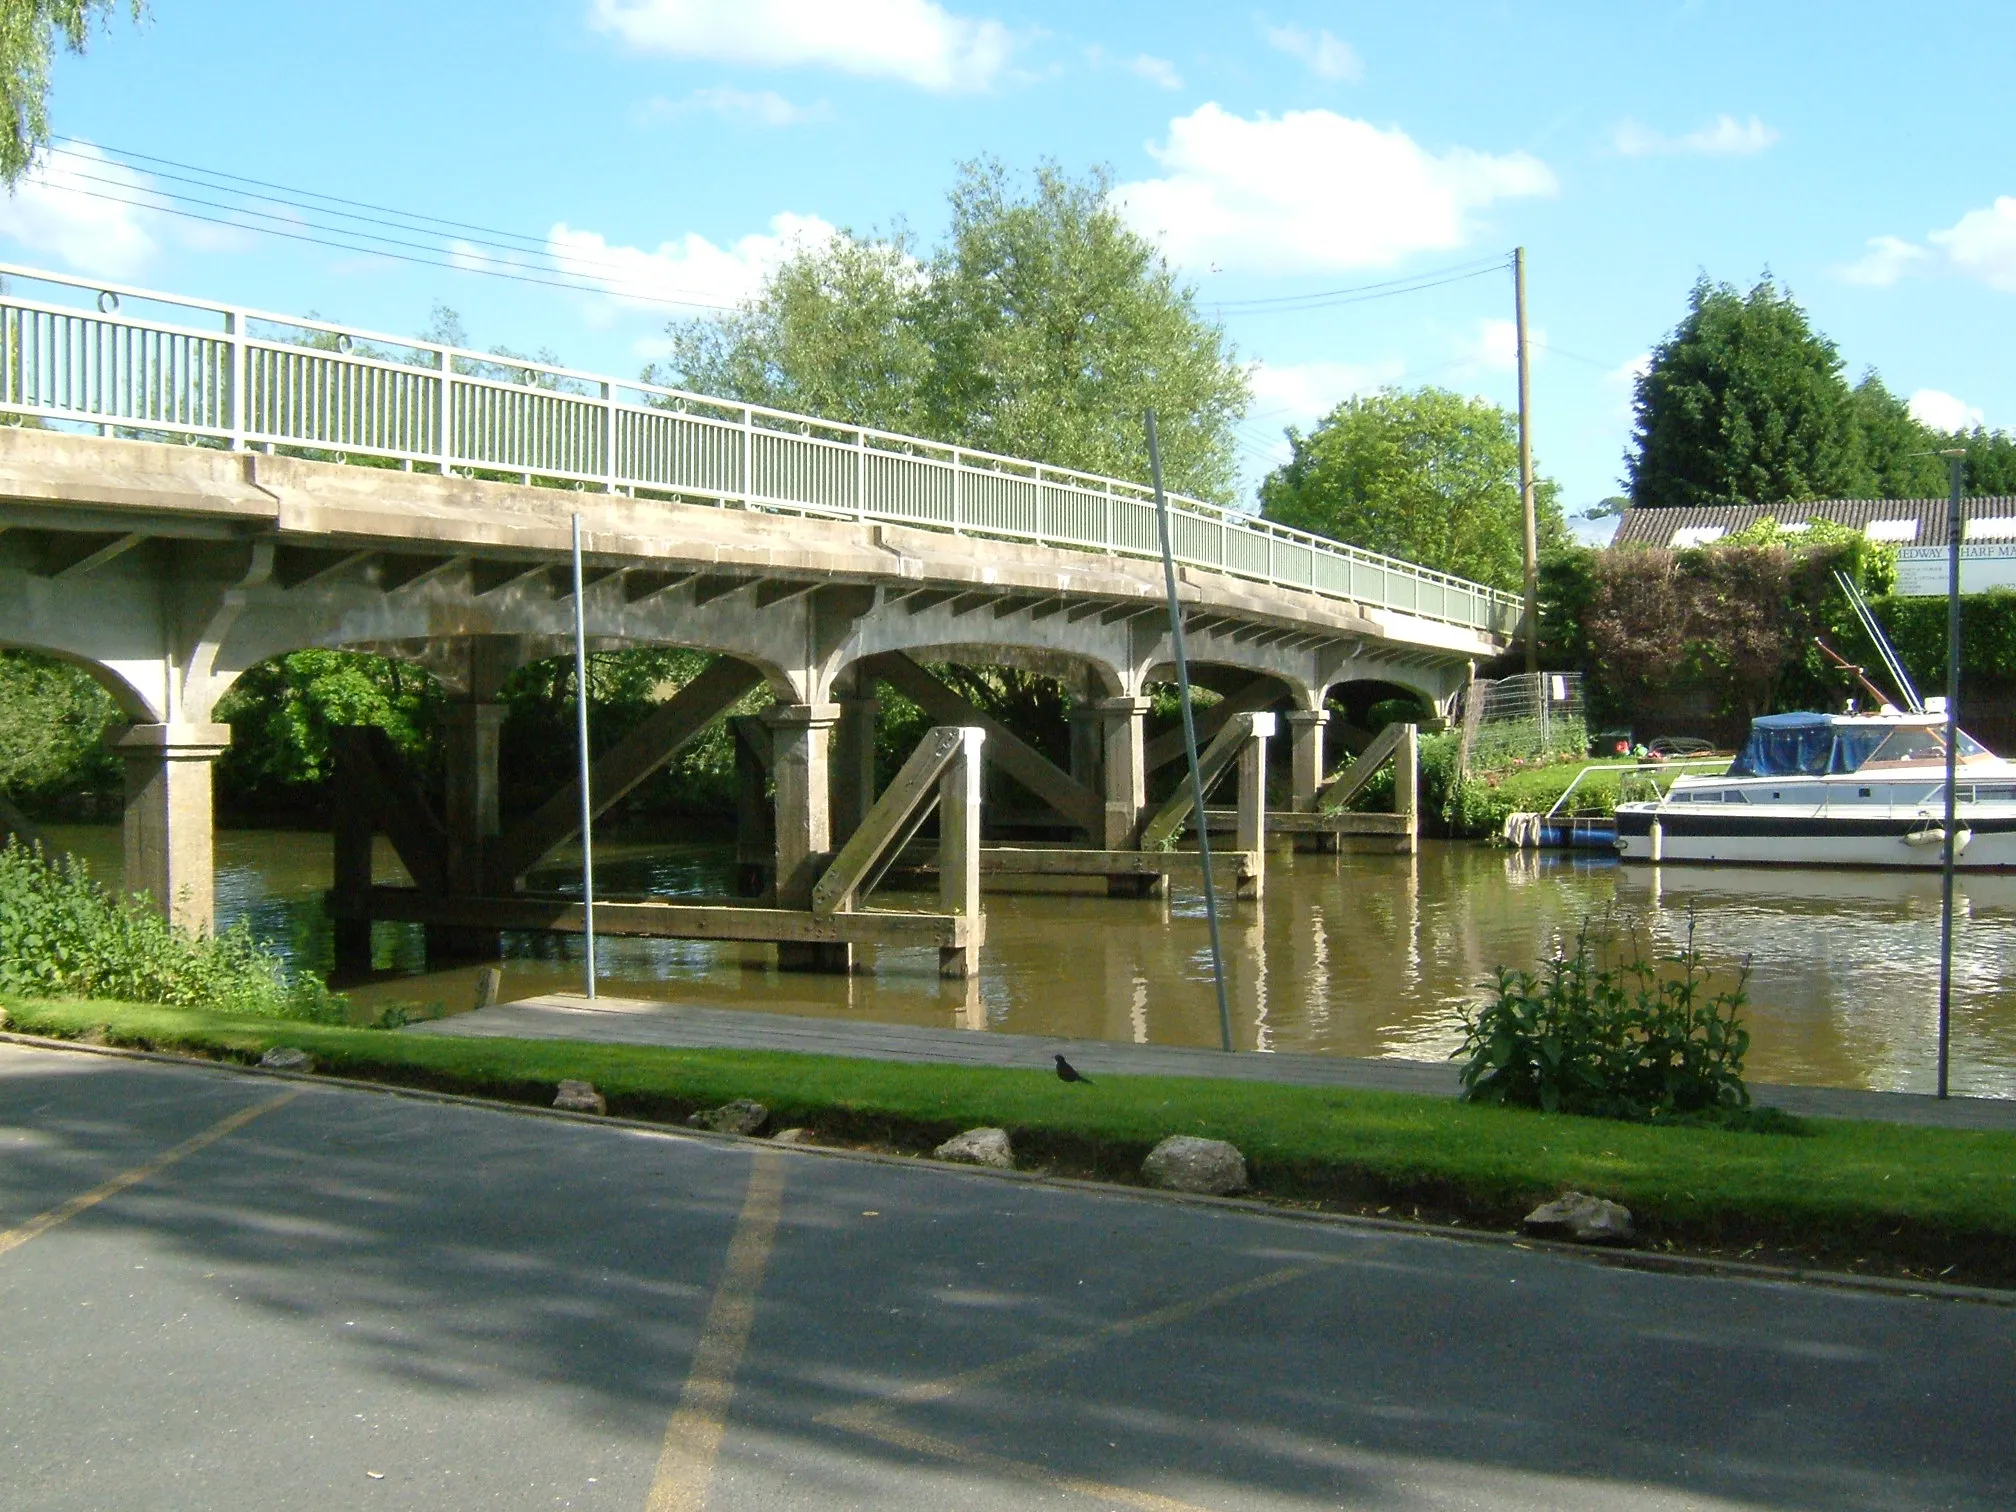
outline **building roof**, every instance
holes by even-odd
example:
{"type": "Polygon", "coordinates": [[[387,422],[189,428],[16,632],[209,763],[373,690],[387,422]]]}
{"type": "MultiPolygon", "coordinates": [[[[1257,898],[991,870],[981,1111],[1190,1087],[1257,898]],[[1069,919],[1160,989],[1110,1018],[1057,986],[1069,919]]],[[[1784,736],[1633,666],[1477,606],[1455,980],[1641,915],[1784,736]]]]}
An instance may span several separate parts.
{"type": "MultiPolygon", "coordinates": [[[[1795,503],[1722,505],[1666,508],[1630,507],[1621,517],[1611,544],[1671,547],[1701,546],[1725,534],[1734,534],[1770,517],[1789,527],[1815,518],[1862,530],[1874,540],[1893,546],[1946,546],[1948,500],[1942,497],[1886,500],[1824,500],[1795,503]]],[[[2016,542],[2016,495],[1963,499],[1964,541],[2016,542]]]]}

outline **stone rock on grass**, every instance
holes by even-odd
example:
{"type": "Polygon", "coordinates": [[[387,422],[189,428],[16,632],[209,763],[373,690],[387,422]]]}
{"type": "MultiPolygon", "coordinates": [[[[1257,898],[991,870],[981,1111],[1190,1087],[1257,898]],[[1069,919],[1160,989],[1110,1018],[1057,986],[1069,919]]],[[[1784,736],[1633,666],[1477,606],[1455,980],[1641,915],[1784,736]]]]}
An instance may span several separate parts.
{"type": "Polygon", "coordinates": [[[720,1107],[693,1113],[687,1120],[688,1126],[712,1131],[746,1136],[758,1134],[769,1120],[768,1106],[749,1099],[736,1099],[720,1107]]]}
{"type": "Polygon", "coordinates": [[[808,1145],[814,1142],[814,1134],[811,1129],[803,1127],[792,1127],[777,1131],[771,1138],[773,1143],[789,1145],[808,1145]]]}
{"type": "Polygon", "coordinates": [[[262,1068],[306,1073],[314,1070],[314,1061],[308,1053],[296,1047],[277,1046],[268,1049],[261,1057],[259,1064],[262,1068]]]}
{"type": "Polygon", "coordinates": [[[1538,1237],[1555,1238],[1583,1244],[1620,1245],[1630,1243],[1636,1237],[1629,1208],[1607,1199],[1571,1191],[1527,1214],[1522,1224],[1524,1232],[1538,1237]]]}
{"type": "Polygon", "coordinates": [[[1153,1185],[1184,1192],[1223,1195],[1247,1190],[1249,1180],[1243,1156],[1235,1146],[1223,1141],[1181,1135],[1164,1138],[1143,1161],[1142,1173],[1153,1185]]]}
{"type": "Polygon", "coordinates": [[[1000,1169],[1012,1169],[1014,1164],[1012,1148],[1007,1131],[997,1127],[979,1127],[962,1132],[933,1150],[933,1159],[973,1164],[1000,1169]]]}
{"type": "Polygon", "coordinates": [[[607,1113],[606,1100],[590,1081],[566,1079],[560,1082],[553,1106],[558,1109],[602,1115],[607,1113]]]}

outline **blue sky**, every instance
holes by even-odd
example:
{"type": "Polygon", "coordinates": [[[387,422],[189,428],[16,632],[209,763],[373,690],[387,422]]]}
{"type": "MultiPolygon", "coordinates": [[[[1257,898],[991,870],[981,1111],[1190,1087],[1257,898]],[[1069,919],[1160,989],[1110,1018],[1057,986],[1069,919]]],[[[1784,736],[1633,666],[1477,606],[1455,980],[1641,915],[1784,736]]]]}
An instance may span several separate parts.
{"type": "MultiPolygon", "coordinates": [[[[1791,288],[1857,373],[1872,365],[1929,417],[2016,425],[2016,160],[2008,70],[2016,6],[1954,0],[1923,16],[1872,3],[1485,4],[1066,4],[1040,0],[368,0],[308,7],[232,0],[157,0],[139,28],[120,21],[55,73],[54,121],[71,143],[0,209],[0,258],[409,334],[440,300],[460,310],[475,344],[550,349],[574,366],[629,375],[651,355],[677,300],[732,304],[795,239],[902,224],[932,240],[958,160],[989,153],[1020,169],[1050,156],[1074,171],[1108,164],[1129,217],[1160,241],[1258,370],[1241,452],[1254,478],[1282,453],[1280,435],[1358,388],[1433,382],[1511,402],[1510,275],[1499,271],[1391,298],[1280,313],[1236,305],[1478,265],[1523,243],[1529,255],[1537,451],[1573,511],[1617,490],[1633,366],[1678,318],[1697,272],[1747,285],[1768,269],[1791,288]],[[519,234],[518,270],[572,269],[592,287],[554,289],[262,236],[145,209],[159,190],[214,197],[123,151],[519,234]]],[[[464,265],[488,255],[466,234],[435,228],[416,257],[464,265]]]]}

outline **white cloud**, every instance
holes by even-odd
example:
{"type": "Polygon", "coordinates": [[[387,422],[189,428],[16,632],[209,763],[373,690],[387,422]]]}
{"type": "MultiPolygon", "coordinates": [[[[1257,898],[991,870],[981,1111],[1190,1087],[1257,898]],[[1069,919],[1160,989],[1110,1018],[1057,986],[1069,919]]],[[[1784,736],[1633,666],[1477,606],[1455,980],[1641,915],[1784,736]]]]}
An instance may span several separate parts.
{"type": "Polygon", "coordinates": [[[1130,73],[1166,89],[1174,90],[1182,89],[1183,79],[1171,61],[1143,53],[1129,60],[1123,65],[1130,73]]]}
{"type": "Polygon", "coordinates": [[[1401,363],[1356,364],[1330,360],[1318,360],[1301,363],[1256,363],[1248,372],[1255,407],[1248,424],[1278,433],[1290,425],[1306,429],[1345,400],[1396,381],[1404,371],[1401,363]]]}
{"type": "Polygon", "coordinates": [[[1745,122],[1723,113],[1706,125],[1677,137],[1670,137],[1626,117],[1613,132],[1613,146],[1619,154],[1629,157],[1660,155],[1751,156],[1766,150],[1779,140],[1779,133],[1753,114],[1745,122]]]}
{"type": "Polygon", "coordinates": [[[1363,65],[1353,49],[1326,29],[1313,34],[1293,24],[1263,27],[1263,34],[1270,45],[1301,60],[1318,78],[1353,83],[1363,78],[1363,65]]]}
{"type": "Polygon", "coordinates": [[[1930,258],[1931,254],[1926,248],[1893,236],[1883,235],[1868,239],[1868,250],[1862,258],[1837,270],[1844,281],[1865,286],[1886,287],[1895,283],[1908,271],[1930,258]]]}
{"type": "Polygon", "coordinates": [[[985,89],[1008,65],[1014,41],[1001,22],[953,15],[933,0],[593,0],[593,23],[639,52],[754,66],[821,66],[864,77],[891,78],[939,92],[985,89]]]}
{"type": "Polygon", "coordinates": [[[700,88],[678,100],[655,96],[634,113],[639,125],[666,122],[697,113],[710,113],[739,125],[779,128],[825,119],[830,112],[823,102],[803,107],[773,91],[746,91],[724,86],[700,88]]]}
{"type": "Polygon", "coordinates": [[[1168,141],[1148,148],[1168,176],[1119,186],[1114,199],[1135,229],[1159,239],[1172,260],[1191,266],[1219,265],[1274,273],[1329,272],[1389,266],[1413,253],[1461,247],[1472,233],[1472,214],[1500,200],[1553,193],[1556,179],[1544,163],[1524,152],[1494,155],[1461,148],[1430,152],[1397,128],[1383,129],[1323,109],[1241,118],[1211,102],[1170,123],[1168,141]]]}
{"type": "Polygon", "coordinates": [[[1920,389],[1911,394],[1907,407],[1912,417],[1932,429],[1944,433],[1974,429],[1986,423],[1983,411],[1946,392],[1933,389],[1920,389]]]}
{"type": "Polygon", "coordinates": [[[1988,207],[1967,212],[1951,227],[1929,233],[1928,240],[1941,249],[1954,269],[2001,291],[2016,291],[2016,197],[2000,196],[1988,207]]]}
{"type": "MultiPolygon", "coordinates": [[[[1514,320],[1502,318],[1485,318],[1479,320],[1473,333],[1459,344],[1459,355],[1470,369],[1504,373],[1517,371],[1517,326],[1514,320]]],[[[1529,356],[1536,364],[1545,345],[1546,331],[1535,326],[1529,333],[1529,356]]]]}
{"type": "Polygon", "coordinates": [[[1638,381],[1651,369],[1651,354],[1645,351],[1603,374],[1603,385],[1616,396],[1616,408],[1612,417],[1630,422],[1635,419],[1634,406],[1638,381]]]}
{"type": "Polygon", "coordinates": [[[77,271],[127,279],[141,273],[158,255],[162,216],[122,201],[145,197],[153,181],[146,175],[114,162],[93,146],[82,144],[49,154],[0,203],[0,233],[37,253],[51,254],[77,271]]]}
{"type": "Polygon", "coordinates": [[[600,233],[556,223],[547,236],[547,255],[558,270],[595,287],[617,307],[640,308],[667,302],[730,308],[758,292],[766,276],[795,251],[822,244],[835,234],[835,228],[819,217],[786,213],[773,217],[768,231],[746,235],[723,247],[694,232],[648,249],[610,244],[600,233]]]}

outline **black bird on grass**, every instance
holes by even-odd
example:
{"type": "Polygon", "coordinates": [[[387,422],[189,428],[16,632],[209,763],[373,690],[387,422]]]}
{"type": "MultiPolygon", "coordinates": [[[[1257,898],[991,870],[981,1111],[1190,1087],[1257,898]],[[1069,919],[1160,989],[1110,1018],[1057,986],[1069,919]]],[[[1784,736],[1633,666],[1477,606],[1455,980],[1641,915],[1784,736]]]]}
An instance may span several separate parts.
{"type": "Polygon", "coordinates": [[[1077,1071],[1061,1053],[1054,1056],[1057,1077],[1066,1083],[1081,1083],[1092,1085],[1092,1081],[1077,1071]]]}

